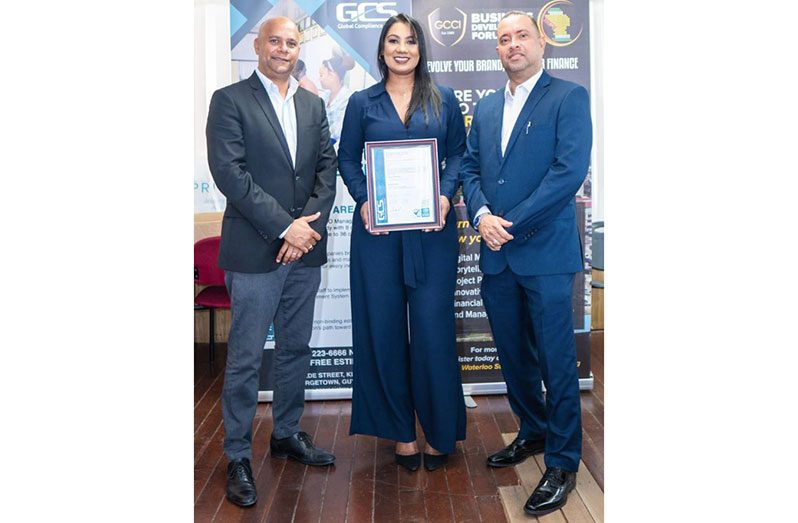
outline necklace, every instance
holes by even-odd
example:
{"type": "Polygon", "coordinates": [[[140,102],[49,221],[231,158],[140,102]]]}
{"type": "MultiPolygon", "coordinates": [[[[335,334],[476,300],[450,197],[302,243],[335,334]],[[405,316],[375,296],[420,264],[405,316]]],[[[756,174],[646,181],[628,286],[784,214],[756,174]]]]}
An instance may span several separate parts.
{"type": "Polygon", "coordinates": [[[402,90],[398,89],[386,89],[390,97],[396,111],[403,123],[406,119],[412,95],[412,84],[409,89],[402,90]]]}
{"type": "Polygon", "coordinates": [[[399,98],[403,100],[405,100],[411,97],[412,95],[412,89],[408,91],[388,90],[389,95],[393,98],[399,98]]]}

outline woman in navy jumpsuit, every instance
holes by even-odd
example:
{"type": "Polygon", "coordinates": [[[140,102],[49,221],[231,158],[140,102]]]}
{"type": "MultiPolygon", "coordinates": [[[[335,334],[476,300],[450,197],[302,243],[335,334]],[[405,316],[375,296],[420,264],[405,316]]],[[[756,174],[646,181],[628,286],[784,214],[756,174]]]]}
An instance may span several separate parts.
{"type": "Polygon", "coordinates": [[[425,466],[429,471],[441,466],[455,447],[456,441],[465,439],[466,415],[455,338],[454,297],[459,248],[456,218],[450,201],[456,191],[459,167],[465,147],[465,128],[458,102],[451,88],[433,85],[426,69],[426,55],[423,29],[411,16],[400,14],[388,20],[382,30],[378,52],[382,81],[351,96],[346,110],[339,150],[339,169],[347,188],[357,204],[353,217],[350,272],[354,361],[352,412],[350,434],[372,435],[396,441],[396,463],[416,471],[421,459],[416,443],[416,414],[426,437],[425,466]],[[369,217],[361,210],[368,198],[366,178],[361,163],[365,141],[420,139],[437,138],[442,211],[447,220],[441,231],[396,231],[373,236],[363,224],[369,217]]]}

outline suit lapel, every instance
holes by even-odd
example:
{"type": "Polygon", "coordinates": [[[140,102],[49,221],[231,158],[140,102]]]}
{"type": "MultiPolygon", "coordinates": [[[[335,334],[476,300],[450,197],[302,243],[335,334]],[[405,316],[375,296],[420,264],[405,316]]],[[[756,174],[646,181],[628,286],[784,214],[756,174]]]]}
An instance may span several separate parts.
{"type": "Polygon", "coordinates": [[[505,159],[509,154],[521,131],[527,128],[527,124],[531,122],[530,118],[536,106],[548,90],[551,78],[544,70],[542,74],[526,101],[517,119],[507,145],[504,156],[502,156],[502,166],[505,159]]]}
{"type": "Polygon", "coordinates": [[[304,93],[299,88],[294,96],[294,102],[296,117],[297,138],[295,158],[296,157],[295,171],[297,170],[305,148],[302,144],[306,142],[300,137],[301,130],[310,124],[310,117],[311,105],[303,100],[304,93]]]}
{"type": "MultiPolygon", "coordinates": [[[[268,95],[262,83],[255,72],[249,77],[249,82],[253,90],[253,95],[263,111],[268,122],[272,128],[285,155],[289,165],[292,165],[292,162],[289,148],[280,124],[268,95]]],[[[297,114],[297,127],[299,127],[299,118],[297,114]]]]}
{"type": "Polygon", "coordinates": [[[489,129],[489,134],[493,139],[495,143],[495,157],[499,159],[500,165],[503,160],[501,148],[501,140],[503,117],[505,95],[504,92],[504,87],[497,93],[497,107],[492,108],[491,114],[498,115],[498,118],[492,118],[493,128],[489,129]]]}

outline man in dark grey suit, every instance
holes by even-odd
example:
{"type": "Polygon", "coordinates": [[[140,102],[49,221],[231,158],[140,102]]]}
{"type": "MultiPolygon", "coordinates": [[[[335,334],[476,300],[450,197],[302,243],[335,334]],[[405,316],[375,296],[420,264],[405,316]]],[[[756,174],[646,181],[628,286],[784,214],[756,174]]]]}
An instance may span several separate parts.
{"type": "Polygon", "coordinates": [[[247,79],[216,91],[212,97],[206,130],[209,164],[215,183],[228,200],[222,227],[219,266],[225,270],[226,285],[231,296],[232,317],[222,402],[225,433],[224,449],[229,461],[226,497],[239,506],[251,506],[258,500],[250,466],[252,429],[257,402],[260,366],[269,324],[275,323],[273,426],[270,445],[272,458],[290,457],[308,465],[331,465],[336,458],[331,454],[314,446],[308,434],[300,430],[299,422],[304,408],[304,384],[310,364],[310,344],[315,298],[320,282],[320,266],[326,263],[326,224],[334,201],[337,161],[330,137],[323,100],[301,88],[290,74],[299,56],[300,35],[294,22],[283,17],[265,20],[254,43],[258,59],[258,69],[247,79]]]}

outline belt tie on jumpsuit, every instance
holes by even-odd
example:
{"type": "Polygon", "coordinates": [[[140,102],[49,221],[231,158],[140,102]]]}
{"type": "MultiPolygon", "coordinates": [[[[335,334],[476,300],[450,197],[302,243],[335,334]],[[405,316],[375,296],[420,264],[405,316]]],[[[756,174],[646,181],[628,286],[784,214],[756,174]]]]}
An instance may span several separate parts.
{"type": "Polygon", "coordinates": [[[402,231],[402,255],[404,284],[412,288],[416,288],[419,284],[425,284],[425,266],[421,238],[422,231],[418,230],[413,230],[409,231],[402,231]]]}

